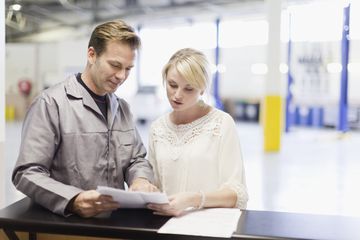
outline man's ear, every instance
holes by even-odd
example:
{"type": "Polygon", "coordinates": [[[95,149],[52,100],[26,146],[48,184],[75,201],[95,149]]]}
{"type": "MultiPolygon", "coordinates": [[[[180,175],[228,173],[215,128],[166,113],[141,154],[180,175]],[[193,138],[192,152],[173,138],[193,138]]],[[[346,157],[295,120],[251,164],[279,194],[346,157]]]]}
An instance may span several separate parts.
{"type": "Polygon", "coordinates": [[[93,47],[89,47],[87,53],[87,57],[90,64],[94,64],[96,59],[96,53],[94,48],[93,47]]]}

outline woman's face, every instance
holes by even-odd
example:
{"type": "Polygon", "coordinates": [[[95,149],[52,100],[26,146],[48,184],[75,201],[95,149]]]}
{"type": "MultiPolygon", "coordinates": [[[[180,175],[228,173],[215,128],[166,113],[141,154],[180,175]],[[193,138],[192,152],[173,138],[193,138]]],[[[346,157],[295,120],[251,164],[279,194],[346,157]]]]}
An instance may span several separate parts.
{"type": "Polygon", "coordinates": [[[170,103],[174,111],[181,111],[188,110],[195,106],[196,106],[203,91],[199,89],[192,87],[178,72],[174,67],[170,67],[167,74],[166,80],[166,84],[167,96],[170,103]]]}

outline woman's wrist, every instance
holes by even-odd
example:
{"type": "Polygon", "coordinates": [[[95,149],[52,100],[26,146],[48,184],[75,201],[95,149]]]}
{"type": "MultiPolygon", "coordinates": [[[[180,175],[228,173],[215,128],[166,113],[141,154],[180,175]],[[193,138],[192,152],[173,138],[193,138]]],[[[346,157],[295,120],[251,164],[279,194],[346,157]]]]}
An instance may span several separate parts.
{"type": "Polygon", "coordinates": [[[205,197],[205,193],[204,192],[200,190],[199,192],[200,196],[200,201],[198,206],[197,209],[201,209],[204,208],[206,199],[205,197]]]}
{"type": "Polygon", "coordinates": [[[200,192],[196,192],[192,195],[191,202],[190,206],[196,209],[200,209],[204,207],[205,203],[205,195],[203,191],[198,191],[200,192]]]}
{"type": "Polygon", "coordinates": [[[192,208],[196,209],[199,205],[201,197],[199,193],[197,192],[192,192],[189,194],[187,206],[188,208],[192,208]]]}

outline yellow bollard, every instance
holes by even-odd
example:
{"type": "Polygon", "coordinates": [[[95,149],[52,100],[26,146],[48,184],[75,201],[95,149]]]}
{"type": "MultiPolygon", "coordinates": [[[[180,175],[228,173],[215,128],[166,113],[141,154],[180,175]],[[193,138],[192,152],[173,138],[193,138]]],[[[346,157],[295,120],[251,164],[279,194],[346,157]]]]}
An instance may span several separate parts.
{"type": "Polygon", "coordinates": [[[265,105],[263,118],[264,134],[264,148],[265,152],[279,152],[281,144],[282,122],[282,97],[275,95],[269,95],[265,97],[265,105]]]}
{"type": "Polygon", "coordinates": [[[15,107],[11,105],[7,105],[5,111],[5,117],[6,121],[14,121],[15,119],[15,107]]]}

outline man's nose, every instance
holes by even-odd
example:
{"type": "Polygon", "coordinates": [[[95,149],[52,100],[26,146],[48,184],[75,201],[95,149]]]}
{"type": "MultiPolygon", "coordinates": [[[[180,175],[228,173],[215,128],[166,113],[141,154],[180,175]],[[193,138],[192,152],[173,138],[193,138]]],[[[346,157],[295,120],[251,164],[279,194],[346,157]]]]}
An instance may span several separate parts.
{"type": "Polygon", "coordinates": [[[121,81],[125,80],[126,76],[126,72],[125,69],[123,69],[118,71],[117,71],[116,75],[115,75],[117,79],[121,80],[121,81]]]}

